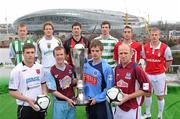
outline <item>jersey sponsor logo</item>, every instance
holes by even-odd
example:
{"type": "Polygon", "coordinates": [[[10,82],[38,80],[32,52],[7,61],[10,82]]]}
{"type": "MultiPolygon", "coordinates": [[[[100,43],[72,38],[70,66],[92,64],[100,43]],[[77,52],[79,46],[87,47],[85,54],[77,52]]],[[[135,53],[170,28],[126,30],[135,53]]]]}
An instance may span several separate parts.
{"type": "Polygon", "coordinates": [[[53,50],[49,50],[45,52],[44,51],[44,55],[45,55],[49,54],[53,52],[53,50]]]}
{"type": "Polygon", "coordinates": [[[26,79],[26,83],[32,82],[35,81],[39,81],[40,80],[39,76],[35,76],[37,77],[31,77],[26,79]]]}
{"type": "Polygon", "coordinates": [[[28,71],[27,70],[27,69],[23,69],[22,72],[28,71]]]}
{"type": "Polygon", "coordinates": [[[95,86],[96,84],[97,86],[97,78],[85,73],[84,72],[83,77],[84,82],[89,83],[95,86]]]}
{"type": "Polygon", "coordinates": [[[131,73],[127,72],[125,76],[125,79],[129,79],[127,80],[131,79],[131,73]]]}
{"type": "Polygon", "coordinates": [[[158,62],[156,63],[161,62],[161,60],[155,59],[145,59],[150,62],[156,62],[154,63],[158,62]]]}
{"type": "Polygon", "coordinates": [[[39,74],[40,74],[40,69],[36,69],[36,73],[39,74]]]}
{"type": "Polygon", "coordinates": [[[121,79],[117,82],[117,86],[120,87],[128,88],[128,83],[121,79]]]}
{"type": "Polygon", "coordinates": [[[37,77],[31,77],[26,79],[27,88],[28,90],[31,89],[36,88],[40,86],[40,80],[39,76],[35,76],[37,77]]]}
{"type": "Polygon", "coordinates": [[[71,77],[67,75],[67,77],[66,75],[63,79],[59,80],[59,84],[62,89],[65,89],[70,87],[71,81],[71,77]]]}

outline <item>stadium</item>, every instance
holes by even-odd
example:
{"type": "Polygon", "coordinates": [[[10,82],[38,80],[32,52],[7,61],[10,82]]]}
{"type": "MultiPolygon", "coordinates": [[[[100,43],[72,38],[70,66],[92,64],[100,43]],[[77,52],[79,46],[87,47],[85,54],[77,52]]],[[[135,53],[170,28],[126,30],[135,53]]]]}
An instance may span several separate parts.
{"type": "Polygon", "coordinates": [[[23,23],[28,24],[29,33],[43,34],[42,33],[42,29],[43,23],[47,21],[51,21],[54,23],[55,29],[55,33],[67,33],[71,32],[71,27],[74,22],[80,22],[82,25],[82,32],[87,35],[90,35],[100,33],[100,24],[104,21],[109,21],[111,24],[111,32],[113,36],[118,35],[121,31],[125,24],[127,24],[131,26],[135,29],[134,31],[139,34],[145,26],[145,23],[142,18],[131,15],[128,14],[128,22],[126,23],[126,14],[122,12],[116,11],[100,10],[96,9],[92,10],[76,9],[51,9],[49,10],[44,10],[32,13],[21,17],[14,21],[13,25],[16,29],[16,27],[19,23],[23,23]]]}

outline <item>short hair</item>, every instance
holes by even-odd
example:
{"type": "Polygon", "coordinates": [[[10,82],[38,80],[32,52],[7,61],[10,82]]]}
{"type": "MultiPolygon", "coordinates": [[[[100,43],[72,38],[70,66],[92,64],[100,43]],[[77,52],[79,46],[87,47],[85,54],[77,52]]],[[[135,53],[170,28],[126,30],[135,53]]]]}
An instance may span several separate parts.
{"type": "Polygon", "coordinates": [[[78,22],[74,22],[72,26],[72,30],[74,26],[79,26],[81,29],[81,24],[78,22]]]}
{"type": "Polygon", "coordinates": [[[99,40],[92,40],[90,46],[90,48],[95,47],[100,47],[100,49],[102,52],[104,48],[102,42],[99,40]]]}
{"type": "Polygon", "coordinates": [[[126,25],[123,30],[124,32],[124,29],[131,29],[132,33],[133,31],[133,30],[131,26],[127,25],[126,25]]]}
{"type": "Polygon", "coordinates": [[[156,27],[152,27],[150,30],[150,32],[154,31],[152,32],[159,31],[160,34],[161,32],[161,30],[160,29],[156,27]]]}
{"type": "Polygon", "coordinates": [[[65,55],[66,53],[65,48],[61,46],[58,46],[54,48],[53,52],[53,56],[55,56],[55,51],[62,50],[64,50],[65,55]]]}
{"type": "Polygon", "coordinates": [[[23,52],[27,49],[31,49],[32,47],[35,51],[36,50],[34,45],[30,43],[25,43],[23,47],[23,52]]]}
{"type": "Polygon", "coordinates": [[[101,29],[102,27],[102,26],[108,24],[109,28],[111,28],[111,25],[109,21],[103,21],[101,24],[101,29]]]}
{"type": "Polygon", "coordinates": [[[17,25],[17,31],[19,28],[26,27],[27,29],[27,24],[23,23],[21,23],[17,25]]]}
{"type": "Polygon", "coordinates": [[[50,25],[54,31],[54,26],[52,22],[50,21],[48,21],[44,23],[43,26],[43,30],[45,30],[45,27],[48,25],[50,25]]]}
{"type": "Polygon", "coordinates": [[[119,50],[121,47],[126,46],[129,48],[131,55],[133,52],[133,51],[132,47],[128,44],[123,42],[118,48],[118,53],[119,55],[119,50]]]}

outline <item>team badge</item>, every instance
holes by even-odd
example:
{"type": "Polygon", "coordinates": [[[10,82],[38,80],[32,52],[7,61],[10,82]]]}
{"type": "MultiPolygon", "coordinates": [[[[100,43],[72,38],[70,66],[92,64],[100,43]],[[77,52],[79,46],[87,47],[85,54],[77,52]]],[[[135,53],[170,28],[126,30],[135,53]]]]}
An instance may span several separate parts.
{"type": "Polygon", "coordinates": [[[95,71],[92,73],[96,76],[97,75],[97,71],[95,71]]]}
{"type": "Polygon", "coordinates": [[[131,73],[127,72],[125,78],[126,79],[131,79],[131,73]]]}
{"type": "Polygon", "coordinates": [[[51,43],[47,43],[47,48],[51,48],[51,43]]]}
{"type": "Polygon", "coordinates": [[[36,73],[39,74],[40,74],[40,69],[36,69],[36,73]]]}

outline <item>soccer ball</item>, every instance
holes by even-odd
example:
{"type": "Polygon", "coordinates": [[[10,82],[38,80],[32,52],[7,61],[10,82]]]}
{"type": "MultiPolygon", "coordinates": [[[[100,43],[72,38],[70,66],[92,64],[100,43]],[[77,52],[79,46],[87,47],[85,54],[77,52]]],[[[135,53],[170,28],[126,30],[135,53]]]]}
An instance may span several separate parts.
{"type": "Polygon", "coordinates": [[[84,49],[84,45],[82,44],[77,44],[73,47],[76,49],[84,49]]]}
{"type": "Polygon", "coordinates": [[[113,87],[109,89],[106,94],[106,100],[110,103],[116,102],[120,102],[123,98],[123,95],[121,89],[114,87],[113,87]]]}
{"type": "Polygon", "coordinates": [[[50,105],[50,98],[48,96],[44,95],[38,95],[36,99],[35,106],[37,107],[37,111],[44,112],[47,110],[50,105]]]}

